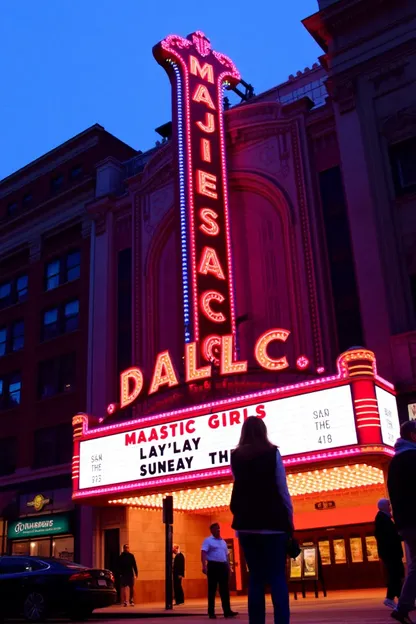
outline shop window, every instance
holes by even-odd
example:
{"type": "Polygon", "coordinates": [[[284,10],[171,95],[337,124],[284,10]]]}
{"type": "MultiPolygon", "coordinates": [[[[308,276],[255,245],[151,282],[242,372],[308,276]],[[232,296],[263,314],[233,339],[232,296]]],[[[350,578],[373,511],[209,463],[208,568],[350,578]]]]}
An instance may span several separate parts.
{"type": "Polygon", "coordinates": [[[350,543],[351,559],[352,563],[363,563],[363,550],[362,541],[361,537],[350,537],[350,543]]]}
{"type": "Polygon", "coordinates": [[[70,463],[72,458],[72,428],[71,423],[66,423],[53,427],[44,428],[35,431],[34,442],[34,468],[39,468],[52,466],[62,464],[70,463]]]}
{"type": "Polygon", "coordinates": [[[74,538],[71,536],[64,537],[59,537],[53,538],[52,549],[52,557],[66,561],[74,562],[74,538]]]}
{"type": "Polygon", "coordinates": [[[21,401],[21,378],[20,373],[13,373],[0,378],[0,409],[4,410],[18,406],[21,401]]]}
{"type": "Polygon", "coordinates": [[[0,475],[5,476],[14,473],[16,469],[17,449],[17,438],[13,437],[7,437],[5,438],[0,438],[0,475]]]}
{"type": "Polygon", "coordinates": [[[366,536],[365,539],[366,550],[367,560],[370,562],[375,562],[379,561],[379,557],[378,552],[376,540],[374,536],[366,536]]]}
{"type": "Polygon", "coordinates": [[[341,538],[339,539],[334,539],[333,542],[334,552],[335,564],[346,564],[347,562],[346,556],[345,541],[345,540],[341,538]]]}
{"type": "Polygon", "coordinates": [[[80,254],[79,250],[74,250],[63,256],[47,263],[45,271],[45,288],[47,291],[57,288],[59,285],[76,280],[80,277],[80,254]]]}
{"type": "Polygon", "coordinates": [[[391,166],[396,195],[401,196],[416,192],[416,136],[390,146],[389,150],[391,166]]]}
{"type": "Polygon", "coordinates": [[[331,565],[331,561],[330,544],[329,540],[320,540],[318,543],[319,551],[321,559],[322,566],[331,565]]]}
{"type": "Polygon", "coordinates": [[[41,362],[39,366],[38,395],[40,399],[47,398],[62,393],[74,391],[75,386],[76,364],[76,357],[75,353],[71,353],[41,362]]]}

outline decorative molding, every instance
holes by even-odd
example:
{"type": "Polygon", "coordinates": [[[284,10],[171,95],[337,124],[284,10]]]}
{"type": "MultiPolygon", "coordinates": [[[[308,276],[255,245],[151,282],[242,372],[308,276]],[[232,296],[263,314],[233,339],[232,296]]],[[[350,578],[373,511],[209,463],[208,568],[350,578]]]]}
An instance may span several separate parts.
{"type": "Polygon", "coordinates": [[[82,238],[86,239],[90,237],[91,235],[92,221],[89,219],[84,219],[82,223],[82,238]]]}
{"type": "Polygon", "coordinates": [[[338,82],[333,78],[328,78],[326,85],[330,98],[337,104],[340,114],[344,114],[349,112],[355,108],[356,104],[355,94],[356,92],[355,83],[355,79],[349,79],[343,82],[338,82]]]}
{"type": "Polygon", "coordinates": [[[401,59],[399,59],[388,64],[378,69],[370,75],[370,79],[373,83],[376,90],[380,90],[379,89],[383,83],[388,82],[393,79],[397,81],[404,76],[406,66],[409,65],[409,61],[401,59]]]}
{"type": "Polygon", "coordinates": [[[107,228],[107,212],[104,212],[106,213],[100,214],[94,219],[95,223],[95,232],[96,236],[99,236],[105,233],[107,228]]]}
{"type": "Polygon", "coordinates": [[[381,134],[390,142],[397,141],[416,134],[416,106],[411,106],[397,111],[392,115],[384,119],[381,123],[381,134]]]}
{"type": "MultiPolygon", "coordinates": [[[[8,186],[6,177],[0,185],[6,187],[0,190],[0,199],[28,185],[41,176],[54,171],[65,163],[73,159],[79,154],[81,154],[97,145],[99,141],[99,137],[95,137],[87,141],[83,142],[79,147],[65,152],[65,154],[59,157],[53,158],[52,154],[50,155],[51,161],[47,164],[37,167],[34,163],[33,166],[35,169],[32,173],[28,173],[13,183],[11,178],[8,186]]],[[[20,175],[18,170],[15,174],[11,174],[10,178],[20,175]]],[[[47,158],[48,154],[43,157],[47,158]]],[[[29,163],[28,167],[32,167],[29,163]]]]}

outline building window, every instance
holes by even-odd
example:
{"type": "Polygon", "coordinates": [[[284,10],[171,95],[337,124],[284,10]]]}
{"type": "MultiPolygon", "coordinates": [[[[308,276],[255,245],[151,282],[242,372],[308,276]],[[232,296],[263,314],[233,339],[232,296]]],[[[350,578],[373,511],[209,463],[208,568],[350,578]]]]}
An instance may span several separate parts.
{"type": "Polygon", "coordinates": [[[4,327],[0,329],[0,357],[1,357],[11,352],[15,352],[24,349],[24,320],[20,320],[15,322],[9,327],[4,327]]]}
{"type": "Polygon", "coordinates": [[[81,177],[83,170],[81,165],[77,165],[73,167],[72,168],[70,174],[70,179],[74,181],[79,179],[81,177]]]}
{"type": "Polygon", "coordinates": [[[0,378],[0,409],[4,410],[12,408],[20,405],[21,399],[21,377],[19,372],[0,378]]]}
{"type": "Polygon", "coordinates": [[[63,318],[64,322],[63,329],[64,333],[68,333],[77,330],[79,325],[79,300],[74,300],[64,305],[64,311],[63,318]]]}
{"type": "Polygon", "coordinates": [[[24,321],[17,321],[12,325],[11,338],[11,351],[15,352],[24,349],[24,321]]]}
{"type": "Polygon", "coordinates": [[[51,180],[51,191],[54,193],[58,192],[62,189],[64,182],[64,176],[62,175],[58,175],[51,180]]]}
{"type": "Polygon", "coordinates": [[[363,344],[363,333],[362,329],[360,305],[354,267],[354,264],[348,217],[340,168],[335,167],[319,173],[319,182],[321,202],[330,272],[334,313],[337,333],[339,351],[344,351],[355,345],[363,344]]]}
{"type": "Polygon", "coordinates": [[[41,338],[43,341],[48,340],[57,336],[77,330],[79,325],[79,300],[73,300],[58,307],[53,308],[44,312],[43,316],[41,338]]]}
{"type": "Polygon", "coordinates": [[[80,277],[80,251],[74,251],[69,253],[66,259],[66,281],[74,281],[80,277]]]}
{"type": "Polygon", "coordinates": [[[68,463],[70,463],[72,458],[72,430],[71,423],[66,423],[53,427],[45,428],[35,431],[34,440],[34,468],[39,468],[68,463]]]}
{"type": "Polygon", "coordinates": [[[416,192],[416,137],[413,137],[390,146],[389,152],[396,195],[401,196],[410,193],[416,192]]]}
{"type": "Polygon", "coordinates": [[[23,205],[24,209],[30,208],[29,207],[32,202],[32,194],[30,193],[26,193],[23,198],[23,205]]]}
{"type": "Polygon", "coordinates": [[[71,353],[60,356],[56,358],[47,360],[40,363],[39,368],[38,397],[42,399],[54,396],[58,394],[74,391],[75,385],[76,363],[75,353],[71,353]]]}
{"type": "Polygon", "coordinates": [[[28,294],[28,275],[22,275],[16,279],[5,282],[0,285],[0,309],[1,309],[14,304],[26,301],[28,294]]]}
{"type": "Polygon", "coordinates": [[[16,282],[16,291],[17,301],[20,302],[26,301],[28,293],[28,277],[27,275],[23,275],[18,278],[16,282]]]}
{"type": "Polygon", "coordinates": [[[7,209],[7,216],[10,218],[17,216],[19,210],[19,206],[17,202],[12,202],[8,204],[7,209]]]}
{"type": "Polygon", "coordinates": [[[46,290],[51,290],[62,284],[78,279],[80,276],[80,250],[74,250],[62,257],[51,261],[46,265],[45,278],[45,286],[46,290]]]}
{"type": "Polygon", "coordinates": [[[17,438],[13,437],[0,438],[0,475],[5,476],[14,473],[16,469],[17,449],[17,438]]]}
{"type": "Polygon", "coordinates": [[[4,327],[0,329],[0,356],[4,356],[7,352],[7,334],[8,336],[7,328],[4,327]]]}

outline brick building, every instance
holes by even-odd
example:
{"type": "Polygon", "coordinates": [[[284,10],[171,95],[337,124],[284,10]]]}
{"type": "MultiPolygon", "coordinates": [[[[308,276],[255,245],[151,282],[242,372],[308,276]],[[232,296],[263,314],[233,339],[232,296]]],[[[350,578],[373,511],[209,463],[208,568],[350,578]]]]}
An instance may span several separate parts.
{"type": "MultiPolygon", "coordinates": [[[[53,552],[74,552],[73,536],[76,531],[76,521],[71,500],[71,418],[74,412],[86,410],[87,391],[90,260],[90,243],[91,223],[85,206],[95,195],[97,164],[111,156],[123,160],[136,152],[108,133],[100,125],[95,125],[0,182],[0,516],[12,521],[41,512],[68,514],[69,521],[63,538],[45,536],[43,540],[25,538],[27,531],[14,536],[20,538],[8,543],[12,552],[48,555],[53,546],[53,552]]],[[[3,529],[1,550],[5,550],[6,542],[3,529]]]]}

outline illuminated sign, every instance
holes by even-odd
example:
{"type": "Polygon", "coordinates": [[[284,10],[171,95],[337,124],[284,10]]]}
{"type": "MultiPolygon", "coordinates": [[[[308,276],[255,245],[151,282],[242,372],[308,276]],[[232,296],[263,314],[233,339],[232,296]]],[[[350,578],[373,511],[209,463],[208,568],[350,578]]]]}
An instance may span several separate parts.
{"type": "MultiPolygon", "coordinates": [[[[286,356],[278,357],[270,357],[268,349],[272,342],[285,342],[291,333],[285,329],[273,329],[262,334],[256,343],[254,350],[254,356],[260,367],[266,370],[277,371],[290,367],[286,356]]],[[[170,388],[179,385],[179,378],[170,354],[167,349],[157,355],[150,384],[147,391],[149,396],[165,386],[170,388]]],[[[144,376],[142,370],[136,367],[132,367],[122,372],[120,379],[120,407],[124,408],[138,399],[144,389],[144,376]]],[[[234,343],[232,334],[220,337],[219,366],[221,375],[230,375],[247,372],[248,361],[235,361],[234,356],[234,343]]],[[[185,343],[184,361],[186,382],[193,382],[212,377],[212,364],[198,367],[197,342],[185,343]]],[[[114,404],[110,404],[107,411],[111,414],[117,408],[114,404]]],[[[300,360],[310,362],[302,355],[298,360],[298,368],[300,360]]]]}
{"type": "Polygon", "coordinates": [[[32,501],[27,502],[27,506],[29,507],[33,507],[35,511],[39,512],[42,511],[45,506],[51,503],[51,501],[49,498],[45,498],[42,494],[39,494],[35,495],[32,501]]]}
{"type": "Polygon", "coordinates": [[[397,402],[395,396],[380,387],[376,387],[376,397],[378,405],[378,409],[380,420],[382,437],[383,443],[390,446],[394,446],[397,440],[400,436],[400,425],[398,413],[397,402]]]}
{"type": "Polygon", "coordinates": [[[173,90],[173,122],[177,148],[178,170],[178,197],[180,206],[185,342],[195,342],[201,346],[202,356],[208,362],[215,360],[219,357],[220,336],[235,335],[235,317],[228,199],[223,106],[223,93],[225,85],[238,84],[240,75],[233,62],[226,56],[213,50],[209,40],[202,32],[198,31],[185,38],[174,35],[168,37],[153,48],[154,56],[169,74],[173,90]]]}
{"type": "Polygon", "coordinates": [[[40,537],[50,535],[54,535],[70,533],[70,522],[68,514],[56,514],[54,515],[48,515],[39,517],[35,519],[31,518],[21,519],[8,524],[8,538],[12,540],[33,537],[40,537]]]}
{"type": "Polygon", "coordinates": [[[202,414],[150,425],[136,421],[135,427],[101,437],[81,440],[79,455],[79,490],[123,483],[157,480],[174,475],[182,481],[187,481],[192,473],[204,471],[215,474],[215,469],[229,467],[231,451],[238,443],[243,422],[249,415],[265,419],[271,441],[278,445],[283,456],[290,456],[357,444],[357,438],[350,385],[338,387],[325,389],[267,401],[254,398],[240,406],[213,413],[208,410],[202,414]]]}

